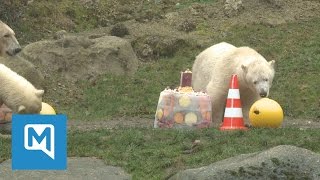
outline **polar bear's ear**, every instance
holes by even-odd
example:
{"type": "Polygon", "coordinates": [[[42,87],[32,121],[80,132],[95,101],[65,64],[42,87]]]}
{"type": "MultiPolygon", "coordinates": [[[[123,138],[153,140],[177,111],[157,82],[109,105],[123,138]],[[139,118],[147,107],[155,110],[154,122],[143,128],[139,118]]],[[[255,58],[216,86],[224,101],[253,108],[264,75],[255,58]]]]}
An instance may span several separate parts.
{"type": "Polygon", "coordinates": [[[248,67],[242,64],[241,66],[242,70],[246,73],[248,72],[248,67]]]}
{"type": "Polygon", "coordinates": [[[37,97],[42,97],[43,93],[44,95],[44,90],[36,90],[35,94],[36,94],[37,97]]]}
{"type": "Polygon", "coordinates": [[[24,113],[26,109],[26,107],[22,105],[20,105],[18,109],[18,113],[20,114],[24,114],[24,113]]]}
{"type": "Polygon", "coordinates": [[[274,68],[275,60],[272,60],[268,62],[271,67],[274,68]]]}

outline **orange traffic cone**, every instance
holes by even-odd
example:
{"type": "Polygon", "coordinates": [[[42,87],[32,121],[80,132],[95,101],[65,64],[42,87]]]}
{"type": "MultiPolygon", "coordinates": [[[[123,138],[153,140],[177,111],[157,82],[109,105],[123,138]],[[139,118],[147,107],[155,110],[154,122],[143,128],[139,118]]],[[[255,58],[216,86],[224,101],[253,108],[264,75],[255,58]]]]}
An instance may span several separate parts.
{"type": "Polygon", "coordinates": [[[237,75],[232,75],[230,83],[230,88],[229,88],[224,117],[223,123],[221,127],[220,126],[220,130],[237,130],[235,129],[245,130],[247,129],[244,125],[241,103],[240,98],[240,93],[239,88],[237,75]]]}

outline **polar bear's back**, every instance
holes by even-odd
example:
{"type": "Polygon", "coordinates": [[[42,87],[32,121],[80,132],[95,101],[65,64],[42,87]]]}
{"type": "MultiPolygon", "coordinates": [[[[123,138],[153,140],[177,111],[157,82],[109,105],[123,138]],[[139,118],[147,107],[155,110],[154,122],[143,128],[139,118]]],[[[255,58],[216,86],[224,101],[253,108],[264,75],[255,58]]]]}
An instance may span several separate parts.
{"type": "Polygon", "coordinates": [[[26,89],[29,85],[30,86],[34,88],[32,84],[23,77],[19,75],[15,72],[13,71],[9,68],[2,64],[0,64],[0,78],[1,86],[7,85],[12,86],[10,85],[25,87],[26,89]],[[11,82],[8,82],[9,81],[11,82]]]}
{"type": "Polygon", "coordinates": [[[0,64],[0,80],[1,84],[0,89],[1,93],[0,94],[0,101],[4,101],[4,100],[9,98],[13,101],[17,101],[23,97],[33,97],[36,90],[34,86],[28,81],[23,77],[19,75],[15,72],[13,71],[9,68],[2,64],[0,64]]]}
{"type": "Polygon", "coordinates": [[[224,61],[226,56],[227,57],[232,53],[238,48],[228,43],[224,42],[218,44],[212,46],[208,48],[202,52],[197,56],[192,69],[193,75],[192,82],[193,88],[197,91],[205,91],[207,85],[211,79],[212,73],[213,72],[218,68],[217,64],[224,64],[219,61],[224,61]]]}

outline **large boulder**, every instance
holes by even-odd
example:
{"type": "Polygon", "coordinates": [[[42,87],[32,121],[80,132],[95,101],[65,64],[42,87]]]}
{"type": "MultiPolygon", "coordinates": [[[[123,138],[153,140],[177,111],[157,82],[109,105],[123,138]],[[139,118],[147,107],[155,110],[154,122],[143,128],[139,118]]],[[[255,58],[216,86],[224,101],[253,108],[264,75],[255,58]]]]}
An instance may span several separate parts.
{"type": "Polygon", "coordinates": [[[73,81],[89,79],[98,75],[109,73],[120,75],[131,75],[136,72],[138,65],[138,60],[129,42],[121,38],[112,36],[97,36],[88,34],[84,35],[68,34],[64,33],[56,37],[56,39],[39,41],[28,45],[23,50],[22,55],[27,59],[39,67],[44,76],[49,78],[55,77],[54,75],[73,81]]]}
{"type": "Polygon", "coordinates": [[[44,87],[44,78],[42,74],[38,69],[38,67],[37,67],[22,57],[18,56],[8,56],[4,57],[0,57],[0,63],[5,65],[18,74],[22,76],[30,82],[37,88],[39,89],[43,89],[44,87]]]}
{"type": "Polygon", "coordinates": [[[223,160],[201,168],[184,170],[185,171],[180,172],[171,178],[173,180],[183,179],[184,180],[199,179],[197,180],[206,179],[233,180],[234,179],[280,179],[320,179],[320,155],[309,150],[287,145],[281,145],[262,152],[241,155],[223,160]]]}

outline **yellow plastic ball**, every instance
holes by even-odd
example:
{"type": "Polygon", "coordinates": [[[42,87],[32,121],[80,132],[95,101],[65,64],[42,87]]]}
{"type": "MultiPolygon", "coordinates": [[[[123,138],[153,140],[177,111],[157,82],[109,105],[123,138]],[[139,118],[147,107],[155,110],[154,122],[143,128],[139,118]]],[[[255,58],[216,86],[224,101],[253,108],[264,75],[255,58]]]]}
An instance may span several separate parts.
{"type": "Polygon", "coordinates": [[[56,113],[52,106],[51,106],[48,104],[44,102],[42,102],[42,110],[41,108],[40,114],[45,115],[55,115],[56,113]]]}
{"type": "Polygon", "coordinates": [[[250,122],[253,127],[264,127],[277,128],[281,126],[282,125],[284,114],[283,116],[283,111],[280,105],[275,101],[271,99],[267,98],[262,98],[254,103],[251,107],[249,113],[249,118],[250,122]]]}

